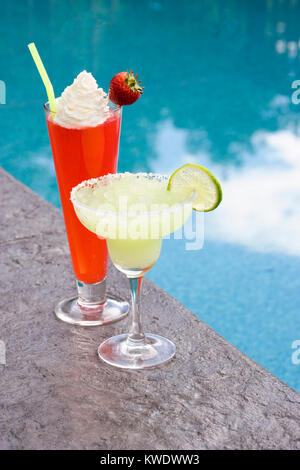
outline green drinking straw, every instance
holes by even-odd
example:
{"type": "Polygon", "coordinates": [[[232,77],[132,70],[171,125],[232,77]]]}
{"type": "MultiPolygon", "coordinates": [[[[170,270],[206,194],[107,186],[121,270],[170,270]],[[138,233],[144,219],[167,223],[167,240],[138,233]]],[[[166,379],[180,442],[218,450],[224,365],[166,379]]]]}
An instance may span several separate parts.
{"type": "Polygon", "coordinates": [[[40,56],[34,43],[29,43],[28,47],[35,63],[42,79],[45,86],[48,97],[50,110],[53,117],[56,112],[56,102],[54,93],[53,88],[45,68],[40,57],[40,56]]]}

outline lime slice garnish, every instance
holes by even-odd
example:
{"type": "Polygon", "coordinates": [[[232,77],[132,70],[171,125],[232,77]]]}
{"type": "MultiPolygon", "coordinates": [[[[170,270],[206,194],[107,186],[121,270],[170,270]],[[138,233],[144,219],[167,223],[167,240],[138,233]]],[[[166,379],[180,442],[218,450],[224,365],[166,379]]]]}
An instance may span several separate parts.
{"type": "Polygon", "coordinates": [[[210,171],[201,165],[195,164],[185,164],[177,170],[170,176],[167,189],[171,191],[174,191],[186,193],[188,198],[192,191],[196,191],[196,197],[193,203],[193,209],[197,211],[207,212],[215,209],[220,203],[222,199],[222,192],[220,184],[210,171]]]}

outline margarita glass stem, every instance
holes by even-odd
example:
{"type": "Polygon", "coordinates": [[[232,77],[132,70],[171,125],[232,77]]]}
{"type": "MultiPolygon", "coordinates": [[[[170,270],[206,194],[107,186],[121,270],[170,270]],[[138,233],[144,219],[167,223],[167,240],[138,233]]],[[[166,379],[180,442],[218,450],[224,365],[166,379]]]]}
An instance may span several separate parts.
{"type": "Polygon", "coordinates": [[[131,294],[131,324],[127,341],[129,345],[145,344],[145,336],[144,334],[141,321],[140,302],[141,291],[143,276],[139,276],[141,277],[129,278],[131,294]]]}

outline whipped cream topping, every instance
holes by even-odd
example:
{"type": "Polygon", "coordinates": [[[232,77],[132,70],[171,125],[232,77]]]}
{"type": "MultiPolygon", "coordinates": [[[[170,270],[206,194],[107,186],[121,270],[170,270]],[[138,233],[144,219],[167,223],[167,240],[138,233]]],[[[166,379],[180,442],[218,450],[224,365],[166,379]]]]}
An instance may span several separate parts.
{"type": "Polygon", "coordinates": [[[102,88],[99,88],[95,79],[92,74],[84,70],[75,79],[72,85],[68,86],[56,101],[57,105],[57,111],[54,118],[54,122],[64,127],[70,128],[89,127],[94,127],[104,122],[108,117],[110,113],[108,105],[108,97],[102,88]]]}

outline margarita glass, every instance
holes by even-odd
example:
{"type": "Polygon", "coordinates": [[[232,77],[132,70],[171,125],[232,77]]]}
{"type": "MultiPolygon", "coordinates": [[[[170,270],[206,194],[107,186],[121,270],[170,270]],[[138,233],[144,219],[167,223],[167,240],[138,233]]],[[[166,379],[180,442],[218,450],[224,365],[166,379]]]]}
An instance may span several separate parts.
{"type": "Polygon", "coordinates": [[[101,344],[98,349],[99,357],[109,364],[122,368],[139,369],[155,366],[171,359],[175,353],[175,345],[167,339],[154,334],[145,334],[141,325],[140,300],[142,281],[144,274],[151,269],[158,259],[160,254],[162,238],[180,228],[190,216],[195,195],[194,191],[188,195],[167,190],[168,180],[167,176],[142,173],[135,174],[127,173],[120,173],[86,181],[73,188],[71,198],[76,214],[83,225],[99,237],[106,238],[109,252],[112,261],[116,268],[127,276],[130,282],[131,294],[131,325],[129,333],[116,336],[108,339],[101,344]]]}
{"type": "Polygon", "coordinates": [[[109,102],[110,116],[102,123],[96,126],[72,127],[66,127],[54,122],[48,103],[44,106],[48,130],[55,167],[60,196],[71,255],[73,268],[77,283],[77,296],[65,299],[58,303],[55,309],[56,316],[67,323],[85,326],[90,326],[107,324],[125,317],[129,309],[128,303],[116,298],[106,298],[106,277],[108,256],[106,242],[89,231],[79,222],[70,199],[70,192],[73,187],[85,179],[102,176],[108,173],[115,173],[117,169],[119,142],[121,123],[121,108],[109,102]]]}

